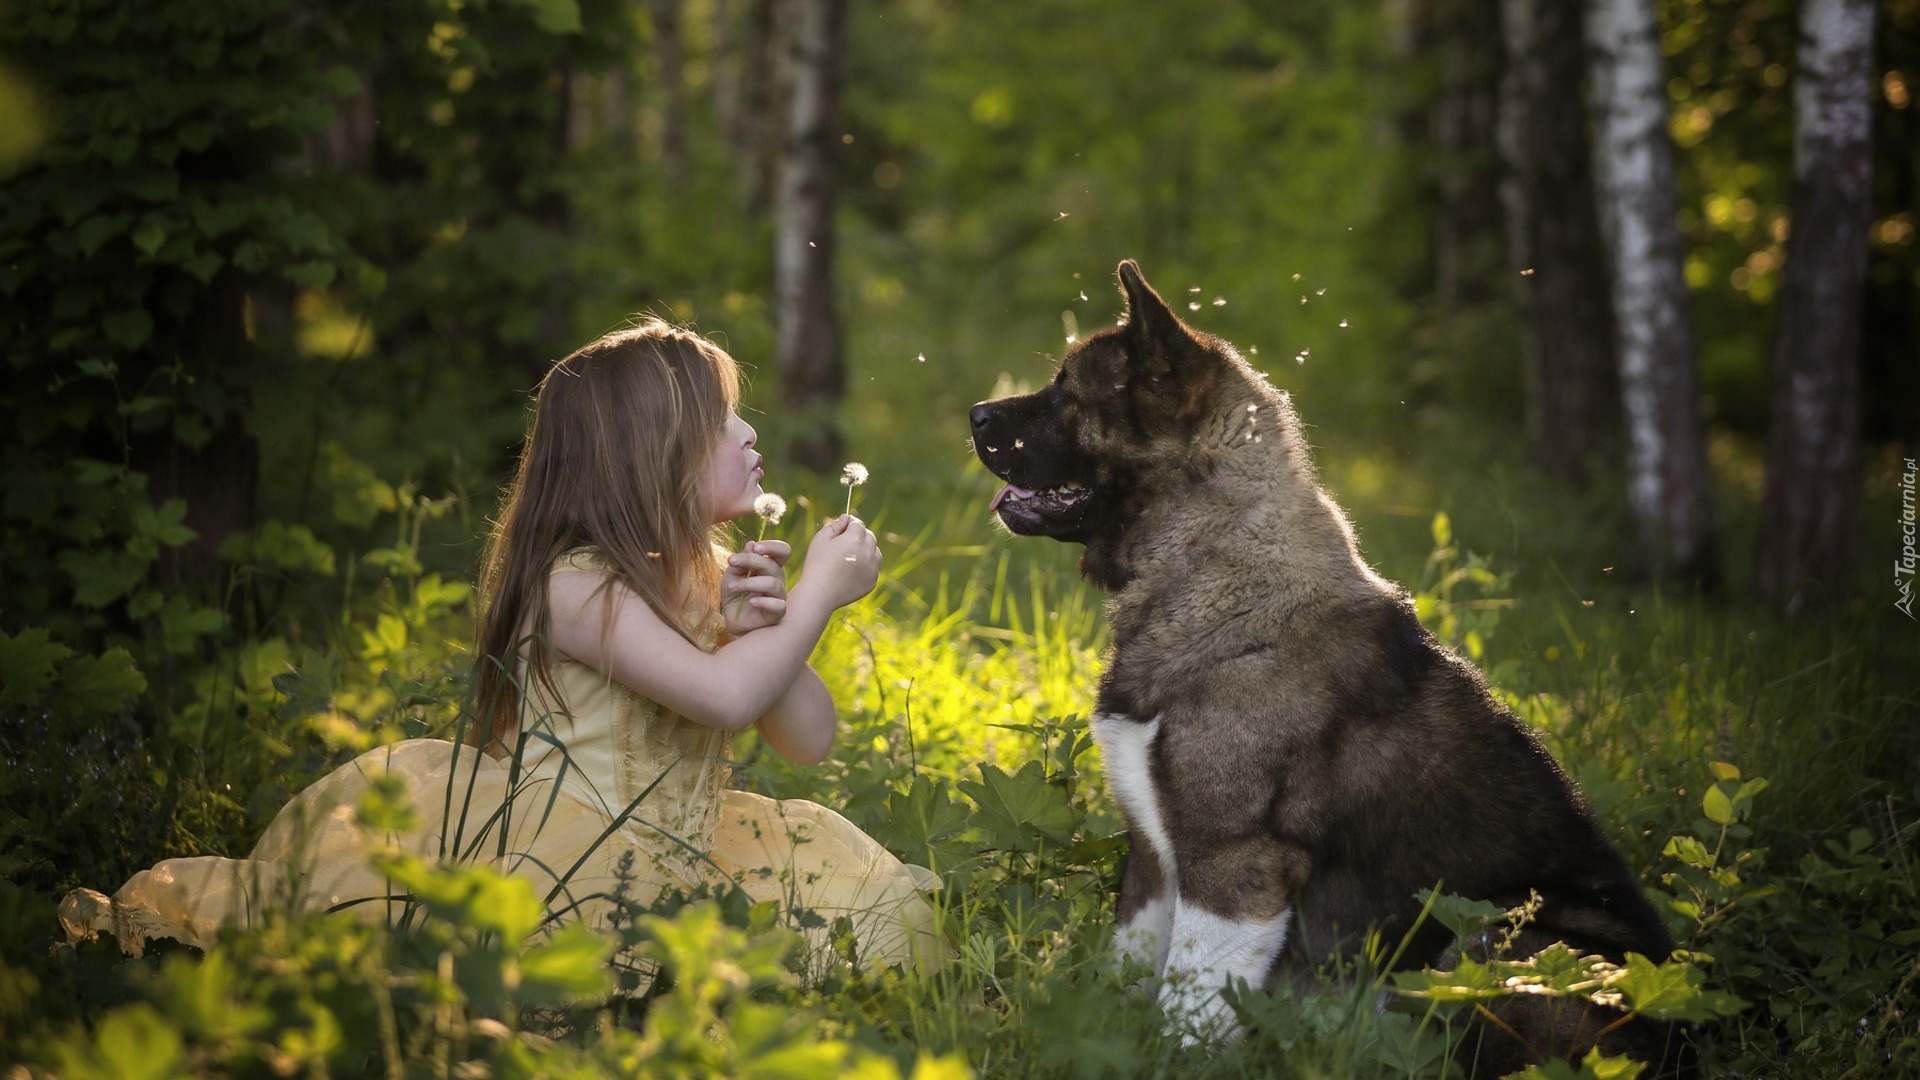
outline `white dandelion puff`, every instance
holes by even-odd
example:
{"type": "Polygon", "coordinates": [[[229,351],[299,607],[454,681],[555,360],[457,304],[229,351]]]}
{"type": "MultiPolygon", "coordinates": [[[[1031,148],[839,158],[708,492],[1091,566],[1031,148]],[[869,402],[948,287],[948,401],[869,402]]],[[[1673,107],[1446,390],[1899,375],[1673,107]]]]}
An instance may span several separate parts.
{"type": "Polygon", "coordinates": [[[866,483],[869,477],[868,468],[863,464],[856,462],[848,462],[844,467],[840,478],[840,483],[848,488],[848,496],[846,513],[850,515],[853,499],[854,489],[866,483]]]}
{"type": "Polygon", "coordinates": [[[778,524],[789,508],[784,498],[775,493],[765,492],[755,499],[753,506],[754,512],[762,520],[758,539],[763,539],[768,526],[778,524]]]}

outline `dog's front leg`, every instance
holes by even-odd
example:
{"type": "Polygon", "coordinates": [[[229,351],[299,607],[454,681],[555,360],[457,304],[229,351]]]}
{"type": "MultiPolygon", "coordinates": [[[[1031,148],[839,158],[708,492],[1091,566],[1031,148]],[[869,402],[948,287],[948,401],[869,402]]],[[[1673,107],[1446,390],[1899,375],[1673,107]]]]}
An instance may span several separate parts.
{"type": "Polygon", "coordinates": [[[1167,962],[1175,905],[1172,875],[1146,837],[1137,830],[1130,837],[1131,844],[1122,877],[1114,940],[1115,973],[1124,973],[1129,966],[1144,966],[1150,974],[1143,983],[1150,994],[1167,962]]]}
{"type": "Polygon", "coordinates": [[[1237,1037],[1239,1027],[1222,993],[1235,979],[1260,989],[1285,945],[1292,909],[1290,902],[1304,876],[1305,861],[1301,854],[1268,837],[1262,836],[1195,852],[1182,862],[1160,1001],[1171,1019],[1186,1025],[1185,1041],[1237,1037]]]}
{"type": "Polygon", "coordinates": [[[1102,752],[1109,789],[1114,794],[1128,823],[1130,847],[1122,879],[1114,942],[1115,973],[1123,972],[1130,962],[1143,965],[1152,973],[1146,981],[1149,992],[1164,967],[1168,952],[1175,901],[1173,851],[1162,813],[1162,803],[1153,778],[1153,759],[1160,730],[1159,716],[1143,722],[1118,711],[1096,713],[1090,728],[1102,752]]]}

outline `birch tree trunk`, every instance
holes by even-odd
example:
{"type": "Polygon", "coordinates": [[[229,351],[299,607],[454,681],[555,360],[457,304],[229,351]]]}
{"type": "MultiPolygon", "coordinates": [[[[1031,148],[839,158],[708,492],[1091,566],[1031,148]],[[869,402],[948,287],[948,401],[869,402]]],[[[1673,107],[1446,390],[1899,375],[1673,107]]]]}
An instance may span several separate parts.
{"type": "Polygon", "coordinates": [[[774,312],[777,361],[782,383],[783,408],[792,422],[789,454],[797,464],[823,473],[839,466],[843,444],[833,416],[846,384],[833,280],[835,181],[832,169],[834,150],[839,144],[837,120],[846,33],[846,0],[793,0],[790,42],[792,85],[788,102],[783,161],[775,191],[774,312]]]}
{"type": "Polygon", "coordinates": [[[1796,127],[1787,255],[1777,305],[1771,364],[1772,386],[1764,499],[1756,571],[1758,591],[1766,603],[1792,611],[1822,592],[1833,603],[1844,597],[1856,560],[1856,531],[1860,497],[1861,325],[1872,203],[1870,132],[1874,6],[1871,0],[1806,0],[1802,9],[1794,91],[1796,127]]]}
{"type": "Polygon", "coordinates": [[[1718,585],[1718,564],[1704,424],[1701,418],[1689,292],[1684,275],[1656,0],[1587,0],[1585,21],[1591,69],[1596,171],[1603,225],[1608,231],[1619,371],[1628,446],[1628,499],[1642,554],[1651,569],[1687,576],[1710,588],[1718,585]]]}
{"type": "Polygon", "coordinates": [[[1584,488],[1602,439],[1618,429],[1620,388],[1614,361],[1614,333],[1591,169],[1581,88],[1586,74],[1579,0],[1502,0],[1502,30],[1508,53],[1501,103],[1500,142],[1508,170],[1503,186],[1512,279],[1521,316],[1527,436],[1532,458],[1547,476],[1584,488]]]}

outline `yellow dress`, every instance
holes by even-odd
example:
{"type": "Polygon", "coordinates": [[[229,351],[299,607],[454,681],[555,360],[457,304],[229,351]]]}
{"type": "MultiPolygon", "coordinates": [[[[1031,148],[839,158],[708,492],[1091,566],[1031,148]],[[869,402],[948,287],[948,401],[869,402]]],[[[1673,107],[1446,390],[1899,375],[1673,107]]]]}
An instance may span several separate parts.
{"type": "MultiPolygon", "coordinates": [[[[810,909],[826,923],[806,929],[813,960],[826,961],[829,930],[839,916],[851,919],[859,956],[865,964],[921,963],[944,953],[922,890],[938,887],[934,874],[899,860],[837,812],[806,800],[776,800],[728,788],[730,735],[681,717],[572,658],[554,656],[555,701],[535,683],[526,687],[518,758],[491,759],[474,748],[439,739],[410,739],[368,751],[303,790],[275,817],[247,859],[173,858],[135,875],[110,898],[82,889],[63,900],[61,917],[71,937],[111,931],[135,955],[151,938],[168,937],[205,949],[224,925],[241,925],[273,906],[307,911],[345,908],[376,920],[400,909],[395,888],[367,859],[375,848],[396,847],[435,861],[483,864],[530,882],[560,920],[604,925],[618,896],[645,905],[670,889],[736,883],[753,901],[776,900],[789,915],[810,909]],[[403,780],[417,824],[403,833],[371,836],[356,820],[356,809],[375,778],[385,775],[403,780]]],[[[591,553],[576,551],[555,564],[554,571],[593,568],[591,553]]]]}

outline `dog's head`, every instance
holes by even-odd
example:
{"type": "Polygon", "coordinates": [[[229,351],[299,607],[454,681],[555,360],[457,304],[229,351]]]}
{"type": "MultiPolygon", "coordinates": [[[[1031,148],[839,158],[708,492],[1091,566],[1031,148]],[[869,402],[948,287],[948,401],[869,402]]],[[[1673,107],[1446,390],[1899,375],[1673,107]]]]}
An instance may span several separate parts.
{"type": "Polygon", "coordinates": [[[1049,384],[1036,392],[976,404],[971,411],[974,450],[989,470],[1007,483],[991,504],[1009,531],[1087,545],[1081,569],[1094,584],[1117,589],[1127,578],[1118,543],[1145,507],[1179,489],[1205,479],[1215,451],[1257,438],[1263,420],[1272,436],[1291,424],[1283,401],[1226,343],[1188,327],[1144,279],[1134,261],[1120,263],[1118,275],[1127,310],[1122,324],[1096,332],[1066,354],[1049,384]]]}

